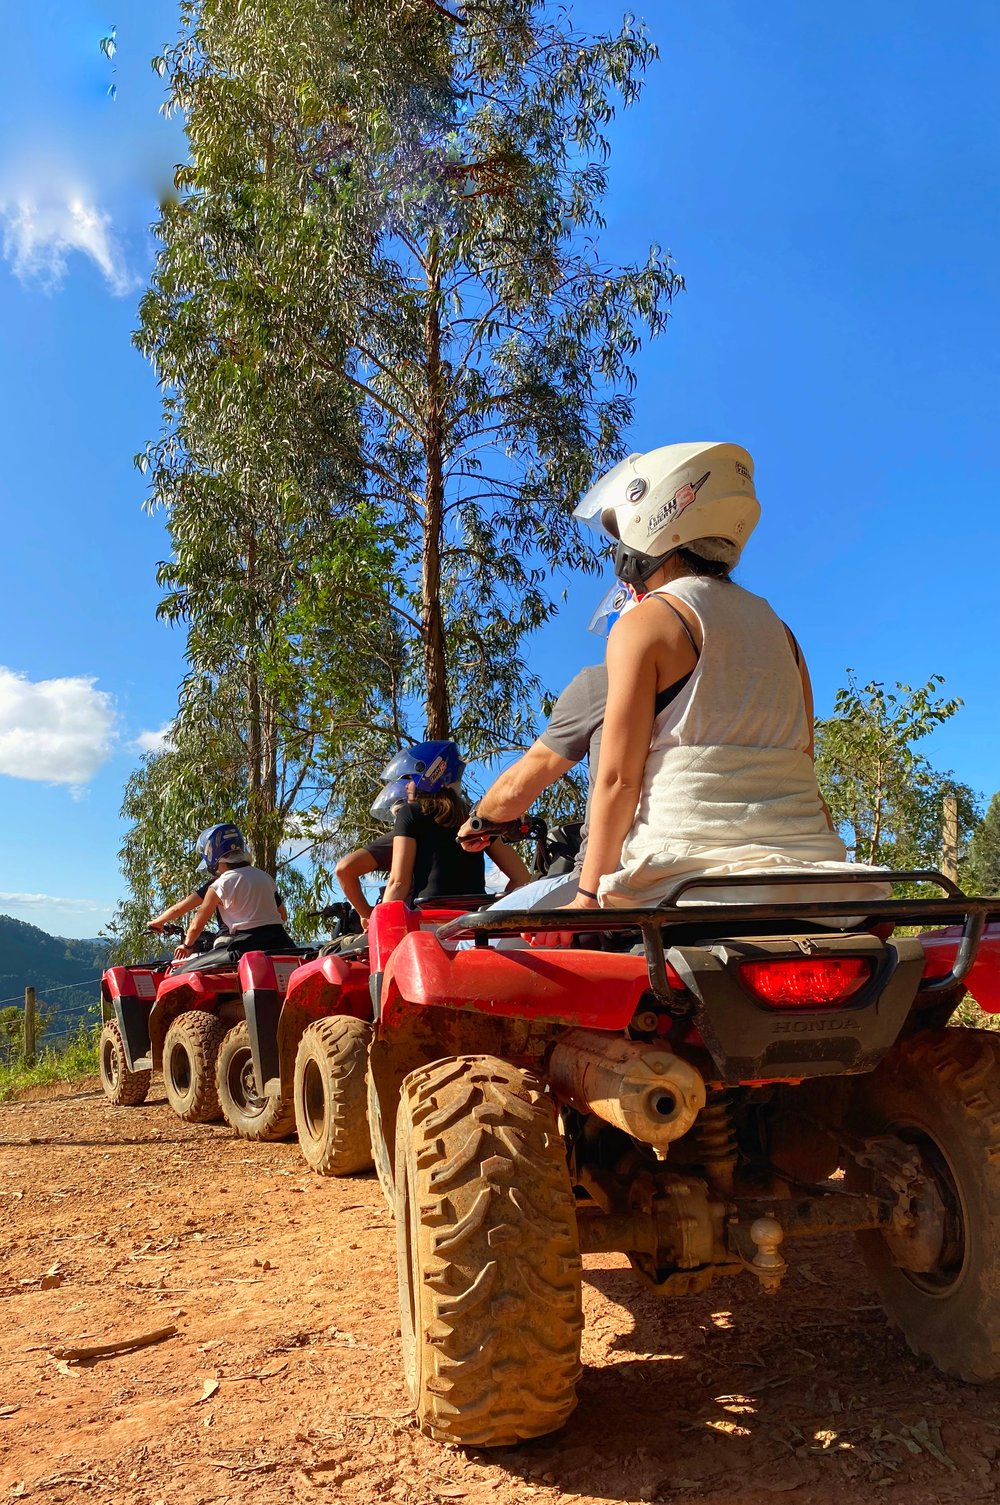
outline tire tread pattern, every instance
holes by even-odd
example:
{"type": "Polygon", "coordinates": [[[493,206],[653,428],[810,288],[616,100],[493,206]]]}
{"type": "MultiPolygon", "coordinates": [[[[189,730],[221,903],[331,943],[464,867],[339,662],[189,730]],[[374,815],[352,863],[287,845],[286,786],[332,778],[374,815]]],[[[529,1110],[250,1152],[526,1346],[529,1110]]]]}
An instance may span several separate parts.
{"type": "Polygon", "coordinates": [[[293,1113],[301,1150],[308,1164],[321,1175],[345,1175],[371,1170],[373,1163],[367,1116],[367,1062],[372,1026],[354,1016],[342,1015],[323,1018],[310,1025],[302,1035],[295,1062],[293,1113]],[[316,1135],[309,1133],[303,1097],[305,1072],[309,1060],[322,1072],[327,1107],[322,1132],[316,1135]]]}
{"type": "MultiPolygon", "coordinates": [[[[408,1376],[423,1429],[438,1440],[465,1446],[503,1446],[549,1433],[562,1426],[575,1406],[582,1330],[581,1271],[575,1205],[554,1106],[536,1077],[497,1058],[466,1057],[417,1069],[404,1082],[396,1151],[397,1189],[402,1186],[404,1161],[414,1208],[417,1248],[411,1248],[416,1324],[408,1376]]],[[[409,1294],[401,1257],[401,1310],[404,1324],[409,1322],[409,1294]]],[[[410,1239],[402,1196],[397,1196],[398,1236],[410,1239]]]]}
{"type": "Polygon", "coordinates": [[[104,1024],[99,1041],[99,1061],[102,1086],[109,1103],[115,1106],[138,1106],[144,1103],[149,1091],[152,1073],[150,1069],[133,1071],[128,1068],[124,1044],[117,1021],[109,1021],[104,1024]],[[112,1077],[105,1072],[104,1061],[106,1047],[115,1053],[118,1065],[116,1074],[112,1077]]]}
{"type": "Polygon", "coordinates": [[[211,1013],[196,1010],[182,1014],[171,1024],[164,1042],[164,1083],[169,1104],[182,1120],[191,1123],[219,1122],[223,1116],[216,1083],[216,1060],[228,1027],[224,1022],[211,1013]],[[168,1075],[173,1045],[179,1038],[185,1043],[191,1065],[193,1091],[187,1106],[168,1075]]]}

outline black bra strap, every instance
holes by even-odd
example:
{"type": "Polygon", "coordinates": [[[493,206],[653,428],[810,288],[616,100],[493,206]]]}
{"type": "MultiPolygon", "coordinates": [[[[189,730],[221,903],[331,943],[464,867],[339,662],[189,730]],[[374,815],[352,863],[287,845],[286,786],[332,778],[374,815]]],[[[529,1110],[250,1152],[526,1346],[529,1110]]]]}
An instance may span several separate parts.
{"type": "Polygon", "coordinates": [[[700,656],[700,651],[690,627],[685,618],[668,598],[652,591],[646,599],[654,599],[658,600],[673,612],[686,635],[695,654],[697,660],[700,656]]]}
{"type": "Polygon", "coordinates": [[[799,645],[794,634],[787,624],[782,621],[782,625],[787,635],[794,653],[795,661],[797,666],[801,668],[801,653],[799,645]]]}

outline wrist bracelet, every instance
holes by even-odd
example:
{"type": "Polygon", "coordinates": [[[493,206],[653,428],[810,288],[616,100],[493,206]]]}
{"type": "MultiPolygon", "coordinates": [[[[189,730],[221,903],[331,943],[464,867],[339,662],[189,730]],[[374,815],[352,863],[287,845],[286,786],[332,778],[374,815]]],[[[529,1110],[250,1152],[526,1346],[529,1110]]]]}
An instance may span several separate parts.
{"type": "Polygon", "coordinates": [[[597,893],[578,886],[578,895],[597,901],[599,897],[597,893]]]}

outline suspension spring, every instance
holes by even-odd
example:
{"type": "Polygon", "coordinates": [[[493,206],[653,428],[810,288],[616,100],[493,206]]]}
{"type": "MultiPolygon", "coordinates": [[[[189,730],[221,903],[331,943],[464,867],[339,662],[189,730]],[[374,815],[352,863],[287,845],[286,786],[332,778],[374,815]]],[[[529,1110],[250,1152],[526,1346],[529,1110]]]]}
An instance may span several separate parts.
{"type": "Polygon", "coordinates": [[[727,1197],[732,1196],[738,1155],[737,1142],[732,1119],[732,1103],[730,1094],[724,1091],[712,1093],[698,1117],[694,1128],[707,1180],[714,1190],[727,1197]]]}

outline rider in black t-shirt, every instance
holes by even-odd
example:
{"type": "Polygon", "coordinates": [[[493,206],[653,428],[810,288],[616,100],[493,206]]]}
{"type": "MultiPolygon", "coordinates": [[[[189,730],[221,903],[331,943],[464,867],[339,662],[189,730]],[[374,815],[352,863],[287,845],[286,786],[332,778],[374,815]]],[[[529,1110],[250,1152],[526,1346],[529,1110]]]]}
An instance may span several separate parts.
{"type": "MultiPolygon", "coordinates": [[[[397,809],[393,833],[392,869],[383,900],[435,899],[483,892],[485,880],[483,853],[467,853],[457,844],[456,833],[469,811],[458,791],[464,766],[454,742],[422,743],[395,756],[382,775],[392,782],[405,778],[413,782],[409,802],[397,809]]],[[[528,882],[529,872],[515,851],[501,841],[493,841],[487,853],[509,880],[510,888],[528,882]]]]}

